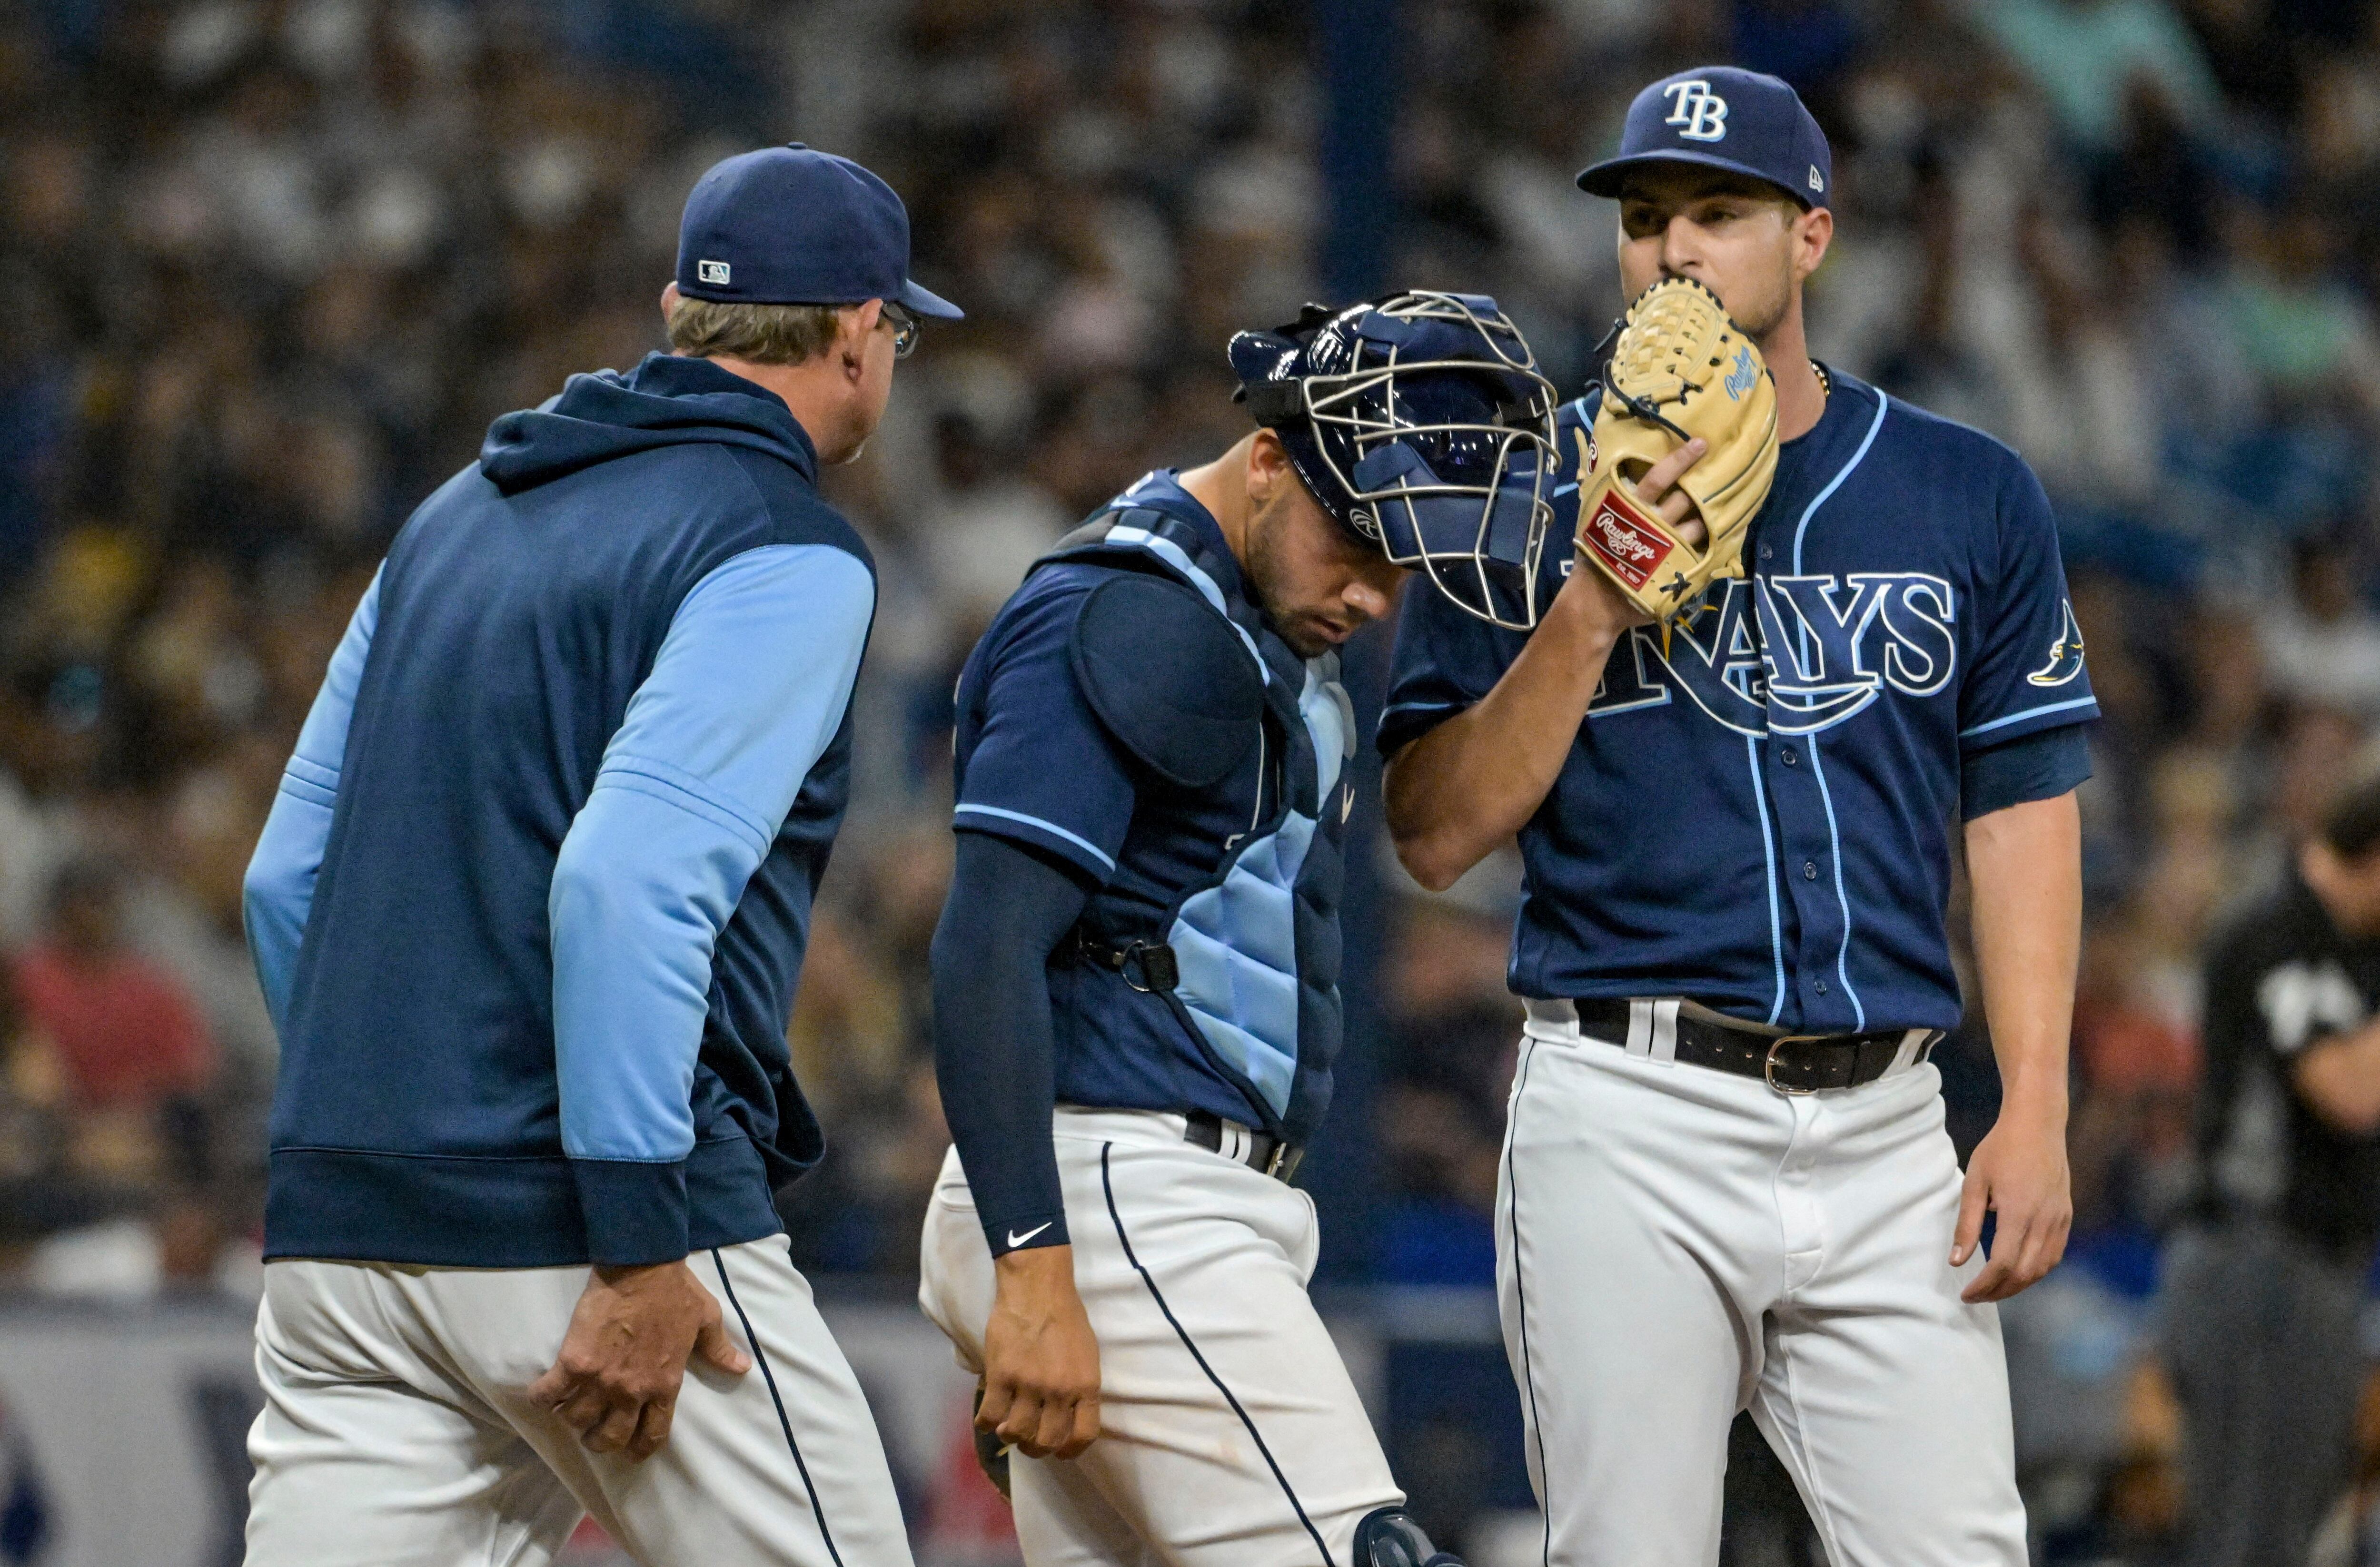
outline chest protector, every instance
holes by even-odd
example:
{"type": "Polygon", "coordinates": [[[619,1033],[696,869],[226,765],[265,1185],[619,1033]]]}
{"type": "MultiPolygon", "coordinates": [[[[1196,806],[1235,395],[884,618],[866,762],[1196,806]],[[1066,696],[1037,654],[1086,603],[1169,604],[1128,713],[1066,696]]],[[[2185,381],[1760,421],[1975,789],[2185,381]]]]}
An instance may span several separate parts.
{"type": "MultiPolygon", "coordinates": [[[[1165,640],[1203,645],[1218,661],[1207,678],[1184,678],[1182,646],[1123,645],[1093,622],[1101,588],[1087,605],[1074,653],[1086,694],[1112,735],[1183,798],[1213,802],[1231,790],[1248,752],[1261,756],[1257,807],[1206,814],[1224,822],[1211,869],[1172,888],[1156,911],[1146,899],[1095,894],[1078,929],[1080,959],[1116,970],[1135,989],[1161,998],[1191,1033],[1207,1063],[1246,1094],[1266,1129],[1293,1143],[1307,1141],[1326,1109],[1342,1031],[1340,908],[1344,869],[1342,838],[1352,786],[1343,774],[1356,741],[1353,707],[1340,681],[1336,653],[1302,659],[1241,593],[1239,567],[1206,530],[1165,508],[1161,495],[1103,512],[1068,536],[1038,565],[1075,561],[1110,565],[1193,590],[1166,589],[1180,633],[1165,640]],[[1138,679],[1159,700],[1135,700],[1132,662],[1149,669],[1173,661],[1170,675],[1138,679]],[[1108,645],[1086,648],[1085,632],[1108,645]],[[1256,700],[1234,705],[1233,688],[1256,700]]],[[[1152,790],[1140,809],[1164,809],[1165,793],[1152,790]]]]}

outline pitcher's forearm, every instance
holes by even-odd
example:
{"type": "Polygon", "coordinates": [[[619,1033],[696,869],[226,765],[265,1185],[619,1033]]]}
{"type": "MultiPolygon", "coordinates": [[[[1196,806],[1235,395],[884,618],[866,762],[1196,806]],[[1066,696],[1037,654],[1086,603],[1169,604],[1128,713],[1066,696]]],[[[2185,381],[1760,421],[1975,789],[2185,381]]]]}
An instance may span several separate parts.
{"type": "Polygon", "coordinates": [[[2076,981],[2082,906],[2079,811],[2071,792],[2053,799],[2022,803],[1974,819],[1966,829],[1977,964],[2007,1109],[2045,1116],[2062,1130],[2066,1112],[2069,1038],[2076,981]]]}
{"type": "Polygon", "coordinates": [[[1561,593],[1521,655],[1486,698],[1397,753],[1384,778],[1386,817],[1400,860],[1420,883],[1440,890],[1520,830],[1551,790],[1624,625],[1576,580],[1561,593]]]}

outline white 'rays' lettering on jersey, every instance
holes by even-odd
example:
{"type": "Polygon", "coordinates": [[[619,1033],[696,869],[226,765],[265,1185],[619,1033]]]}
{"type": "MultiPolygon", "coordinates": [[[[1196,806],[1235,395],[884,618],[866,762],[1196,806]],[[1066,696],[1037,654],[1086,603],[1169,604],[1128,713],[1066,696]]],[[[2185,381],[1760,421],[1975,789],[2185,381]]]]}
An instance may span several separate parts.
{"type": "Polygon", "coordinates": [[[1739,734],[1814,733],[1840,725],[1889,691],[1914,698],[1931,697],[1948,686],[1957,668],[1956,598],[1947,579],[1925,573],[1853,573],[1722,580],[1713,585],[1697,610],[1674,621],[1666,646],[1658,629],[1640,626],[1612,654],[1588,714],[1592,719],[1669,704],[1673,688],[1682,690],[1712,719],[1739,734]]]}

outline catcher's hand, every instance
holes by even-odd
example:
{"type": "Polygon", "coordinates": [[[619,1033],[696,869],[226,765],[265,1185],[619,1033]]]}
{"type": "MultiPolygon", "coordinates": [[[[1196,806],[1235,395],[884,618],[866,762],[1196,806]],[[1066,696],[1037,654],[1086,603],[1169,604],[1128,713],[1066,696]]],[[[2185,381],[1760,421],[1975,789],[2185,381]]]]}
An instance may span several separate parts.
{"type": "Polygon", "coordinates": [[[1742,575],[1742,550],[1750,523],[1767,499],[1775,474],[1779,449],[1775,383],[1757,349],[1705,284],[1674,277],[1648,288],[1629,310],[1609,363],[1591,441],[1581,453],[1584,492],[1574,544],[1641,611],[1662,622],[1696,601],[1714,579],[1742,575]],[[1654,465],[1695,437],[1708,448],[1677,481],[1702,521],[1704,536],[1698,543],[1671,524],[1637,488],[1654,465]]]}

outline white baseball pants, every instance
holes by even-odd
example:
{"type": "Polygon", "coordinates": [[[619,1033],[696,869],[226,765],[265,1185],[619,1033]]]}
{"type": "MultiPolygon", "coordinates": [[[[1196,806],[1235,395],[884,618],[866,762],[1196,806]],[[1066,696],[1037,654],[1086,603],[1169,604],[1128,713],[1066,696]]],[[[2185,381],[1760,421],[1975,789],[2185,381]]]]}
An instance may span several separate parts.
{"type": "Polygon", "coordinates": [[[306,1260],[271,1262],[258,1323],[258,1366],[267,1402],[253,1428],[247,1567],[543,1567],[589,1512],[636,1561],[652,1567],[735,1563],[779,1567],[909,1567],[911,1558],[889,1468],[867,1402],[779,1236],[691,1256],[688,1265],[720,1300],[726,1329],[755,1360],[740,1379],[704,1365],[687,1373],[667,1444],[645,1463],[589,1452],[552,1412],[528,1403],[523,1392],[552,1365],[589,1272],[586,1267],[482,1271],[306,1260]]]}
{"type": "MultiPolygon", "coordinates": [[[[1349,1567],[1353,1532],[1366,1513],[1403,1502],[1337,1349],[1305,1292],[1319,1244],[1313,1204],[1306,1194],[1184,1139],[1181,1115],[1060,1108],[1054,1137],[1078,1287],[1100,1350],[1102,1435],[1077,1459],[1011,1458],[1017,1537],[1030,1567],[1349,1567]]],[[[925,1224],[921,1305],[953,1340],[963,1366],[978,1372],[994,1290],[992,1262],[955,1151],[948,1157],[925,1224]]]]}
{"type": "Polygon", "coordinates": [[[1793,1477],[1834,1567],[2024,1567],[2026,1519],[2015,1483],[2009,1390],[1996,1308],[1961,1304],[1958,1293],[1982,1262],[1948,1265],[1961,1185],[1932,1067],[1918,1065],[1859,1088],[1792,1098],[1750,1079],[1590,1041],[1534,1003],[1513,1087],[1497,1213],[1500,1303],[1509,1355],[1521,1392],[1532,1478],[1548,1516],[1542,1555],[1547,1567],[1691,1567],[1717,1562],[1727,1427],[1746,1407],[1793,1477]]]}

